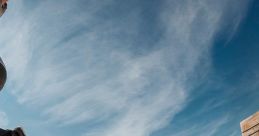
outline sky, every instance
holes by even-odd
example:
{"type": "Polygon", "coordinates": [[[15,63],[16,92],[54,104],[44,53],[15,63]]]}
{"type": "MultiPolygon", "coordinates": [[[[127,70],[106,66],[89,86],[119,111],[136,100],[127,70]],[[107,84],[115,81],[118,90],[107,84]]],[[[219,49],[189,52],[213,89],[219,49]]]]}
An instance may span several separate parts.
{"type": "Polygon", "coordinates": [[[47,136],[204,136],[241,136],[239,122],[259,110],[259,45],[259,1],[253,0],[127,0],[104,0],[100,1],[92,0],[10,0],[7,11],[0,19],[0,54],[6,66],[8,78],[4,88],[0,93],[0,127],[11,129],[21,125],[28,135],[47,136]]]}

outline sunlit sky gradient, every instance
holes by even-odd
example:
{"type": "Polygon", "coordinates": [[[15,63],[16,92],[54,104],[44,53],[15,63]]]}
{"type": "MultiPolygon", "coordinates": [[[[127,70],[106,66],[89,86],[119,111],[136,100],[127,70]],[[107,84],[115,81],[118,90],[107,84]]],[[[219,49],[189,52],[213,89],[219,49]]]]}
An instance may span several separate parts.
{"type": "Polygon", "coordinates": [[[0,94],[0,127],[7,128],[13,128],[19,125],[24,127],[28,136],[241,136],[239,122],[259,109],[259,60],[259,1],[243,0],[103,0],[10,0],[8,10],[0,19],[0,54],[7,67],[8,79],[5,87],[0,94]]]}

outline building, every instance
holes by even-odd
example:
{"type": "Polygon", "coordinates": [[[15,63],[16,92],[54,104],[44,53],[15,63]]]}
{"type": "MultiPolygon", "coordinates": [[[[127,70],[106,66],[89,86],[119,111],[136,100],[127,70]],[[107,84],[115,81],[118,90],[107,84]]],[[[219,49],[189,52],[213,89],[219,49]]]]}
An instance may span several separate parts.
{"type": "Polygon", "coordinates": [[[242,134],[242,136],[259,136],[259,111],[257,112],[253,115],[244,120],[240,123],[242,134]]]}

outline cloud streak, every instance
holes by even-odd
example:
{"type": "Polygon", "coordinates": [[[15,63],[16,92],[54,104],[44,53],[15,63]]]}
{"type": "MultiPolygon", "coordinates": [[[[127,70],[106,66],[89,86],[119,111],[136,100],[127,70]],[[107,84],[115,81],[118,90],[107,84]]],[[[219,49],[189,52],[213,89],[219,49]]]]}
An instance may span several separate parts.
{"type": "Polygon", "coordinates": [[[5,127],[9,125],[9,120],[7,114],[4,112],[0,111],[0,125],[1,127],[5,127]]]}
{"type": "MultiPolygon", "coordinates": [[[[48,118],[50,123],[60,123],[64,126],[82,123],[90,124],[97,121],[107,125],[101,125],[97,128],[104,130],[100,132],[95,132],[86,128],[89,134],[109,136],[128,136],[133,134],[137,136],[148,136],[153,132],[167,125],[172,118],[185,106],[188,95],[196,82],[188,81],[199,74],[206,75],[206,69],[209,63],[209,51],[212,45],[216,33],[220,30],[222,21],[226,19],[224,10],[229,7],[223,5],[235,1],[231,0],[226,1],[221,0],[216,2],[208,0],[186,1],[162,1],[163,10],[159,14],[157,21],[163,32],[156,46],[158,50],[151,50],[138,56],[134,55],[134,51],[127,47],[139,47],[134,41],[138,36],[142,14],[136,9],[123,14],[123,18],[110,18],[103,15],[109,6],[115,5],[116,1],[110,0],[100,2],[92,1],[76,1],[71,5],[71,1],[44,1],[35,3],[32,13],[21,7],[25,1],[17,0],[9,10],[2,22],[4,29],[0,30],[3,37],[1,51],[9,72],[8,87],[13,89],[13,93],[17,98],[19,103],[34,107],[41,111],[42,115],[48,118]]],[[[232,13],[239,18],[243,17],[242,12],[232,13]]]]}
{"type": "Polygon", "coordinates": [[[174,134],[173,136],[190,136],[194,135],[207,136],[214,136],[223,125],[228,122],[228,117],[226,116],[227,117],[222,117],[218,119],[214,120],[210,122],[202,123],[198,125],[196,125],[190,128],[186,128],[185,130],[174,134]]]}

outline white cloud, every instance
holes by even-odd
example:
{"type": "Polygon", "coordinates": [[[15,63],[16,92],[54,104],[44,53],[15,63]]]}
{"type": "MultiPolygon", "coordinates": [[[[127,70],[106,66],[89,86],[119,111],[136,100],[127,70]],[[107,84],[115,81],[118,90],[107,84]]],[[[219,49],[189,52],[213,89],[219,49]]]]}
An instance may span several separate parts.
{"type": "MultiPolygon", "coordinates": [[[[7,86],[14,88],[13,94],[17,97],[20,103],[36,107],[52,122],[59,122],[64,125],[71,125],[94,120],[108,122],[108,126],[101,126],[103,136],[129,136],[134,132],[134,136],[146,136],[168,124],[169,120],[184,107],[190,89],[193,85],[187,80],[192,76],[200,72],[206,73],[206,69],[201,69],[201,60],[209,56],[209,51],[216,33],[220,29],[220,25],[226,7],[222,6],[227,3],[221,1],[214,2],[205,0],[191,1],[167,1],[161,14],[160,23],[164,30],[163,37],[156,46],[161,46],[161,49],[138,56],[134,56],[131,50],[125,48],[135,43],[133,38],[138,32],[140,18],[139,11],[130,11],[124,18],[117,20],[110,19],[104,20],[97,14],[106,6],[114,4],[113,0],[99,2],[90,0],[85,2],[84,11],[80,11],[80,1],[66,1],[60,2],[51,0],[40,2],[37,7],[25,15],[26,10],[21,7],[24,1],[18,0],[9,8],[9,12],[2,22],[4,27],[0,31],[1,43],[1,53],[8,69],[9,77],[7,86]]],[[[100,135],[94,132],[88,131],[93,135],[100,135]]],[[[238,11],[236,16],[241,17],[238,11]]]]}
{"type": "Polygon", "coordinates": [[[7,127],[9,123],[9,120],[7,114],[4,112],[0,111],[0,127],[3,128],[7,127]]]}

